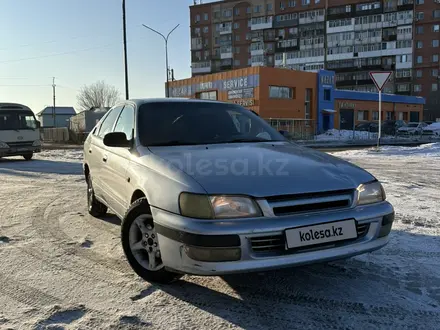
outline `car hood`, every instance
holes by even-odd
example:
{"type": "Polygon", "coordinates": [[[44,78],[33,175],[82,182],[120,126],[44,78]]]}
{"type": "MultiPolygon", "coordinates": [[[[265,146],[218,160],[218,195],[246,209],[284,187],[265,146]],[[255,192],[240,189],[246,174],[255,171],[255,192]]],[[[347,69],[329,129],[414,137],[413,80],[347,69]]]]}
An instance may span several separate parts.
{"type": "Polygon", "coordinates": [[[192,177],[210,194],[242,194],[256,197],[338,190],[353,189],[360,184],[376,179],[369,173],[350,163],[329,155],[325,153],[283,142],[274,143],[245,143],[195,146],[153,147],[149,149],[169,165],[170,165],[183,171],[192,177]]]}

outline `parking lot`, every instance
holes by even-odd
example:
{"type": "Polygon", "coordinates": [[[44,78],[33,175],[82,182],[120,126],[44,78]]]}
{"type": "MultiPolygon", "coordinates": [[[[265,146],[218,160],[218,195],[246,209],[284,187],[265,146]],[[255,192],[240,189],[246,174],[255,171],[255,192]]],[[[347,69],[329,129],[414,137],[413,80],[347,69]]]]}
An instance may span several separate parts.
{"type": "Polygon", "coordinates": [[[378,251],[343,261],[271,272],[219,277],[204,277],[186,276],[176,283],[166,286],[152,285],[140,280],[126,263],[120,244],[120,222],[114,215],[99,220],[88,215],[86,207],[86,188],[82,173],[80,150],[53,150],[37,155],[35,161],[25,162],[20,159],[0,160],[1,189],[0,230],[0,329],[44,329],[53,326],[75,329],[218,329],[233,328],[256,329],[371,329],[384,328],[407,329],[436,329],[440,320],[440,188],[440,149],[437,143],[416,148],[386,147],[382,153],[365,150],[340,152],[335,154],[371,171],[384,185],[389,200],[396,208],[396,218],[390,244],[378,251]]]}

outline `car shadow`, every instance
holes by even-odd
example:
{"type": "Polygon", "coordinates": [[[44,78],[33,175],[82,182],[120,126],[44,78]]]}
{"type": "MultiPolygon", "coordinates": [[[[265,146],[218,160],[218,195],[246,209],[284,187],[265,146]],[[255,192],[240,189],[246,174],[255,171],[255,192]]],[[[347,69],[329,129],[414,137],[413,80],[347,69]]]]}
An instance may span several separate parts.
{"type": "MultiPolygon", "coordinates": [[[[433,252],[412,248],[419,246],[417,242],[424,242],[440,248],[435,236],[430,236],[396,231],[392,233],[395,243],[371,254],[366,254],[349,259],[300,267],[257,273],[251,273],[208,278],[204,277],[188,276],[169,285],[152,285],[156,290],[160,290],[180,300],[243,329],[277,329],[332,328],[356,329],[362,324],[361,328],[383,328],[395,323],[431,327],[428,319],[440,321],[440,292],[436,289],[440,284],[440,275],[434,271],[434,266],[429,270],[433,257],[440,257],[440,252],[433,256],[433,252]],[[412,246],[401,245],[406,241],[412,246]]],[[[153,290],[149,287],[134,299],[139,301],[143,297],[152,294],[153,290]]]]}
{"type": "Polygon", "coordinates": [[[27,177],[31,178],[36,177],[41,173],[46,174],[73,175],[82,175],[83,172],[82,167],[82,163],[61,161],[47,160],[43,160],[37,159],[29,161],[18,159],[6,159],[2,158],[0,161],[0,174],[4,174],[18,176],[27,177]]]}
{"type": "Polygon", "coordinates": [[[98,218],[95,219],[100,220],[116,226],[121,226],[122,224],[121,220],[115,215],[110,213],[107,213],[107,214],[98,218]]]}

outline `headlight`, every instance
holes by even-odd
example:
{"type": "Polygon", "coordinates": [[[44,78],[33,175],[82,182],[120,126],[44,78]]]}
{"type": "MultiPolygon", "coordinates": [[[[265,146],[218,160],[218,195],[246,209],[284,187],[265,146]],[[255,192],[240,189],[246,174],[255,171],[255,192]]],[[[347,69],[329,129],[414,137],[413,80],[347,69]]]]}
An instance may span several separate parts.
{"type": "Polygon", "coordinates": [[[359,205],[363,205],[376,203],[384,201],[386,199],[386,195],[384,190],[382,186],[378,181],[366,184],[361,184],[357,189],[358,193],[358,197],[357,204],[359,205]]]}
{"type": "Polygon", "coordinates": [[[36,140],[33,142],[33,146],[36,147],[41,146],[41,141],[40,140],[36,140]]]}
{"type": "Polygon", "coordinates": [[[0,141],[0,148],[4,149],[8,149],[9,148],[8,144],[5,143],[0,141]]]}
{"type": "Polygon", "coordinates": [[[188,193],[181,193],[179,200],[181,215],[189,217],[207,219],[219,219],[236,218],[257,217],[262,215],[260,210],[256,203],[250,197],[236,196],[227,196],[222,195],[218,196],[200,195],[188,193]]]}

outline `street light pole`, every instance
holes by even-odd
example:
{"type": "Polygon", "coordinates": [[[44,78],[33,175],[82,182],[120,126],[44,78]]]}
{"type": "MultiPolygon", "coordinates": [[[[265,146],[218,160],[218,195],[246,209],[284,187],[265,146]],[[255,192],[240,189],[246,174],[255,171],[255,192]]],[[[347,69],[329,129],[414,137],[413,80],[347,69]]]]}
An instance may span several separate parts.
{"type": "Polygon", "coordinates": [[[164,40],[165,44],[166,70],[166,96],[168,99],[170,94],[169,87],[169,73],[168,54],[168,41],[169,37],[172,33],[180,24],[177,24],[166,36],[152,28],[144,24],[142,24],[144,27],[152,31],[161,36],[164,40]]]}
{"type": "Polygon", "coordinates": [[[125,92],[126,100],[130,99],[129,98],[129,94],[128,73],[128,67],[127,50],[127,46],[126,25],[126,11],[125,0],[122,0],[122,8],[123,28],[123,38],[124,58],[124,63],[125,83],[125,92]]]}

